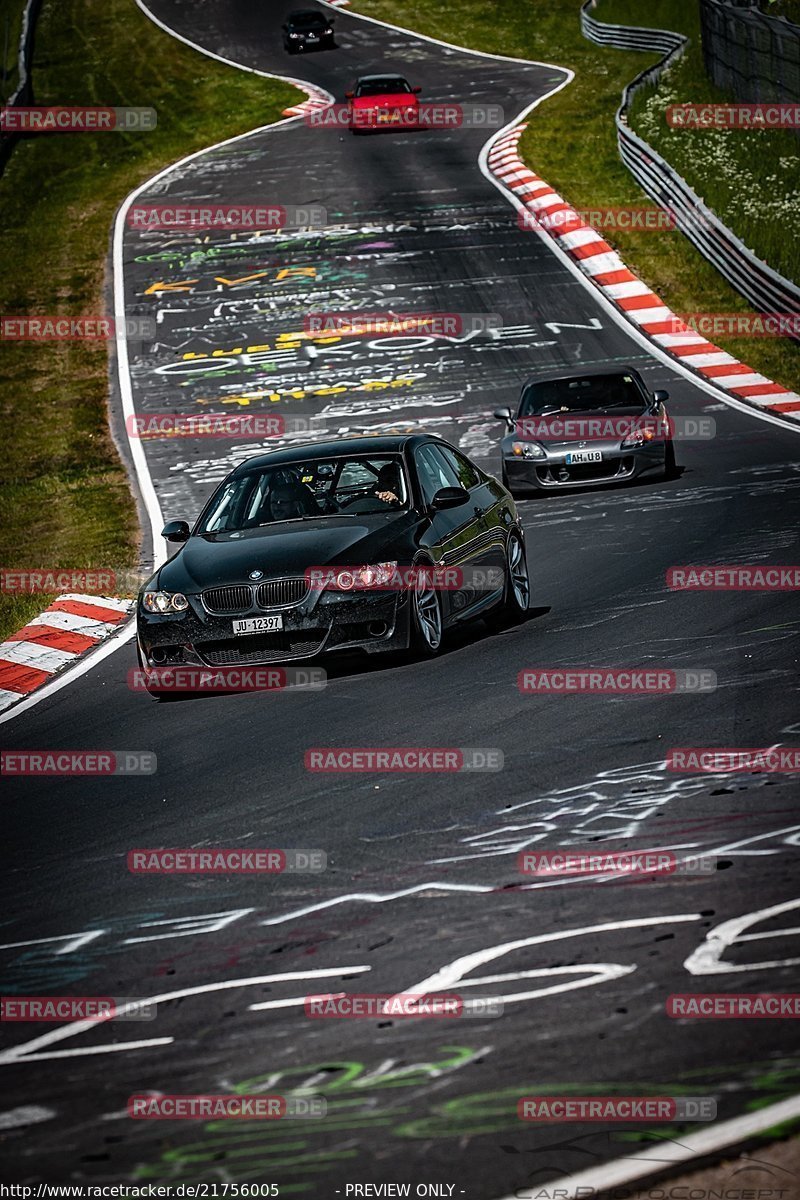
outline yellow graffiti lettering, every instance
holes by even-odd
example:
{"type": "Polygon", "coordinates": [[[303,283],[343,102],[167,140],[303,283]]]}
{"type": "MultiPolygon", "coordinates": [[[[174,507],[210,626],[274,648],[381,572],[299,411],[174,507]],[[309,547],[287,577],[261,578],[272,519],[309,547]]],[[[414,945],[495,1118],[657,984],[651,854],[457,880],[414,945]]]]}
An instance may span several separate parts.
{"type": "Polygon", "coordinates": [[[279,270],[276,276],[276,281],[280,281],[285,278],[289,278],[293,276],[307,276],[312,278],[316,278],[317,272],[315,267],[292,267],[279,270]]]}
{"type": "Polygon", "coordinates": [[[185,281],[182,283],[169,283],[162,281],[157,282],[150,286],[145,290],[144,295],[158,294],[160,292],[190,292],[193,285],[199,282],[199,279],[185,281]]]}
{"type": "Polygon", "coordinates": [[[262,278],[269,273],[265,270],[247,276],[236,279],[228,279],[224,277],[214,277],[214,281],[228,286],[233,286],[238,284],[262,278]]]}

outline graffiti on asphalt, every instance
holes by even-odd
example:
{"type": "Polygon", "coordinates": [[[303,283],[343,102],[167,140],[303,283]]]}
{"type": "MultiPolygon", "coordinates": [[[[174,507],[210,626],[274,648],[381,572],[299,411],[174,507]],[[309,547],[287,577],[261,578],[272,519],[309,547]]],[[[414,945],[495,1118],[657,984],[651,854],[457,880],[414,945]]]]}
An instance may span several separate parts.
{"type": "MultiPolygon", "coordinates": [[[[458,988],[483,987],[506,1005],[541,999],[609,982],[636,972],[638,963],[605,961],[518,969],[497,975],[475,975],[476,969],[527,949],[585,937],[593,941],[597,935],[697,922],[703,920],[700,912],[617,920],[545,933],[488,946],[455,958],[421,980],[406,987],[403,992],[424,994],[458,988]],[[539,981],[536,987],[516,992],[514,983],[539,981]],[[493,990],[497,984],[510,984],[510,989],[493,990]]],[[[800,898],[752,912],[722,923],[708,933],[703,943],[684,960],[684,967],[690,975],[714,974],[731,969],[721,954],[752,941],[782,938],[798,934],[798,928],[770,928],[753,934],[744,930],[800,908],[800,898]]],[[[102,1027],[104,1021],[91,1018],[72,1022],[0,1052],[0,1065],[140,1050],[171,1044],[176,1040],[171,1036],[54,1050],[50,1047],[102,1027]]],[[[215,981],[139,998],[160,1006],[190,997],[269,984],[333,977],[345,978],[372,972],[371,966],[364,964],[344,965],[274,973],[215,981]]],[[[157,931],[122,939],[128,945],[166,938],[207,935],[253,914],[253,908],[186,918],[146,921],[143,928],[157,931]]],[[[268,918],[258,923],[268,926],[338,904],[362,902],[383,903],[421,893],[427,894],[436,886],[452,891],[493,891],[474,887],[426,884],[385,896],[363,894],[336,898],[278,918],[268,918]]],[[[250,1012],[304,1007],[306,993],[249,1004],[250,1012]]],[[[790,957],[735,965],[736,971],[778,969],[796,964],[799,959],[790,957]]],[[[47,940],[57,944],[54,954],[64,954],[64,945],[80,949],[88,934],[75,934],[47,940]]],[[[0,948],[16,948],[27,943],[14,943],[0,948]]],[[[90,931],[94,937],[111,931],[90,931]]]]}
{"type": "MultiPolygon", "coordinates": [[[[512,1086],[441,1099],[433,1092],[423,1099],[384,1094],[393,1089],[422,1087],[434,1080],[449,1080],[455,1072],[486,1057],[492,1047],[443,1046],[438,1049],[446,1057],[430,1062],[401,1065],[391,1057],[370,1070],[362,1061],[326,1061],[263,1073],[233,1084],[223,1081],[220,1085],[242,1095],[278,1090],[287,1096],[323,1095],[327,1102],[326,1122],[292,1122],[291,1145],[284,1130],[257,1128],[255,1123],[234,1130],[225,1120],[205,1124],[202,1137],[165,1151],[157,1162],[139,1164],[136,1179],[164,1182],[215,1177],[242,1180],[263,1177],[276,1170],[289,1178],[307,1173],[304,1164],[331,1165],[342,1160],[341,1144],[335,1135],[379,1131],[382,1137],[401,1139],[395,1150],[402,1157],[404,1139],[457,1139],[462,1147],[467,1139],[488,1134],[520,1134],[517,1105],[520,1096],[531,1090],[556,1095],[661,1095],[707,1095],[715,1070],[685,1072],[667,1084],[642,1080],[576,1081],[523,1080],[512,1086]],[[327,1147],[320,1142],[333,1133],[335,1145],[327,1147]]],[[[657,1129],[599,1131],[581,1138],[565,1138],[527,1149],[500,1143],[499,1153],[524,1153],[540,1164],[527,1178],[529,1182],[541,1171],[563,1175],[585,1163],[588,1157],[604,1158],[599,1142],[613,1144],[618,1155],[622,1146],[660,1144],[686,1135],[686,1128],[662,1126],[657,1129]]],[[[756,1091],[759,1106],[785,1098],[797,1089],[799,1071],[796,1064],[769,1062],[739,1064],[727,1087],[741,1092],[756,1091]]],[[[359,1151],[349,1142],[345,1158],[355,1158],[359,1151]]]]}
{"type": "MultiPolygon", "coordinates": [[[[558,837],[559,848],[585,844],[587,839],[609,841],[643,837],[648,819],[659,816],[670,803],[725,786],[732,779],[730,773],[680,778],[668,774],[664,760],[604,770],[582,784],[549,790],[543,795],[497,811],[504,821],[490,829],[461,839],[463,851],[428,860],[428,866],[518,855],[536,843],[558,837]]],[[[705,854],[739,856],[766,856],[780,853],[782,847],[796,848],[800,843],[800,825],[794,824],[749,837],[719,841],[718,826],[724,823],[733,824],[748,816],[729,813],[714,817],[680,819],[680,832],[689,836],[676,844],[662,845],[660,832],[658,849],[695,850],[702,848],[705,854]]],[[[749,786],[762,788],[769,782],[766,775],[748,781],[749,786]]],[[[564,886],[563,880],[535,886],[564,886]]]]}

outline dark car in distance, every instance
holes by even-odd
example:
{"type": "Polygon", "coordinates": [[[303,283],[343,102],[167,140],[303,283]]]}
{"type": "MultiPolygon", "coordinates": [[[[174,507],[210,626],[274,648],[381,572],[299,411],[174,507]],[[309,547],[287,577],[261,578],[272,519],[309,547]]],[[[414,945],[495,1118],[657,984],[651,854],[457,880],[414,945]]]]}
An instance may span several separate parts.
{"type": "Polygon", "coordinates": [[[643,476],[673,477],[677,472],[671,425],[664,402],[669,398],[666,391],[649,392],[639,373],[629,366],[602,369],[590,368],[567,375],[563,374],[535,377],[524,383],[516,410],[496,409],[494,416],[505,423],[508,431],[501,441],[502,480],[515,497],[571,488],[585,488],[603,484],[631,482],[643,476]]]}
{"type": "Polygon", "coordinates": [[[245,461],[232,471],[209,499],[191,532],[186,521],[169,521],[162,534],[182,547],[143,587],[137,603],[137,637],[140,666],[147,670],[181,666],[239,667],[303,660],[333,651],[365,650],[369,653],[410,650],[422,657],[437,654],[447,628],[481,615],[500,626],[523,620],[530,593],[523,528],[509,491],[458,450],[435,436],[415,434],[346,438],[279,449],[245,461]]]}
{"type": "Polygon", "coordinates": [[[316,10],[298,10],[291,13],[282,27],[283,31],[284,48],[290,53],[335,47],[333,21],[328,15],[316,10]]]}

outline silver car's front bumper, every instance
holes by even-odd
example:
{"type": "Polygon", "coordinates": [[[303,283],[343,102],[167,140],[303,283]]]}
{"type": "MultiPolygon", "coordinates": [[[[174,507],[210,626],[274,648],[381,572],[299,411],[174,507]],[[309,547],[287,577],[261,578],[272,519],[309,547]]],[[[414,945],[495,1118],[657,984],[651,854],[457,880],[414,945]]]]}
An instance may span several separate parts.
{"type": "Polygon", "coordinates": [[[666,459],[666,443],[662,441],[647,444],[641,447],[621,448],[620,442],[595,442],[549,444],[543,447],[545,456],[537,459],[516,455],[512,452],[510,444],[502,446],[503,463],[509,486],[515,490],[553,491],[561,489],[588,488],[604,484],[629,482],[648,472],[664,471],[666,459]],[[573,463],[568,461],[569,456],[577,452],[582,454],[587,451],[600,452],[600,461],[573,463]]]}

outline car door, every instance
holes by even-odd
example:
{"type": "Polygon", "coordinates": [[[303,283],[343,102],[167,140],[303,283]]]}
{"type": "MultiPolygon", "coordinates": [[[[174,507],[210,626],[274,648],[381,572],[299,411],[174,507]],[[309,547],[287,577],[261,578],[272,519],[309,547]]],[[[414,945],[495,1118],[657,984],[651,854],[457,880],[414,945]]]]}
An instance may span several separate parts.
{"type": "Polygon", "coordinates": [[[476,515],[480,511],[481,530],[475,557],[476,565],[482,569],[476,576],[476,583],[485,595],[476,597],[476,603],[483,599],[488,600],[496,598],[496,593],[502,589],[506,561],[507,513],[503,513],[504,505],[497,493],[498,489],[464,454],[450,446],[436,447],[455,473],[462,487],[469,491],[476,515]]]}
{"type": "MultiPolygon", "coordinates": [[[[430,513],[436,556],[436,565],[443,569],[454,568],[454,572],[446,576],[446,590],[441,594],[448,599],[444,606],[453,619],[458,619],[472,609],[478,601],[470,576],[481,548],[483,514],[474,497],[468,492],[468,499],[459,506],[430,513]],[[461,572],[466,577],[461,585],[461,572]]],[[[455,470],[442,453],[442,448],[432,443],[426,443],[415,451],[415,464],[424,501],[429,506],[434,496],[441,488],[463,486],[455,470]]]]}

